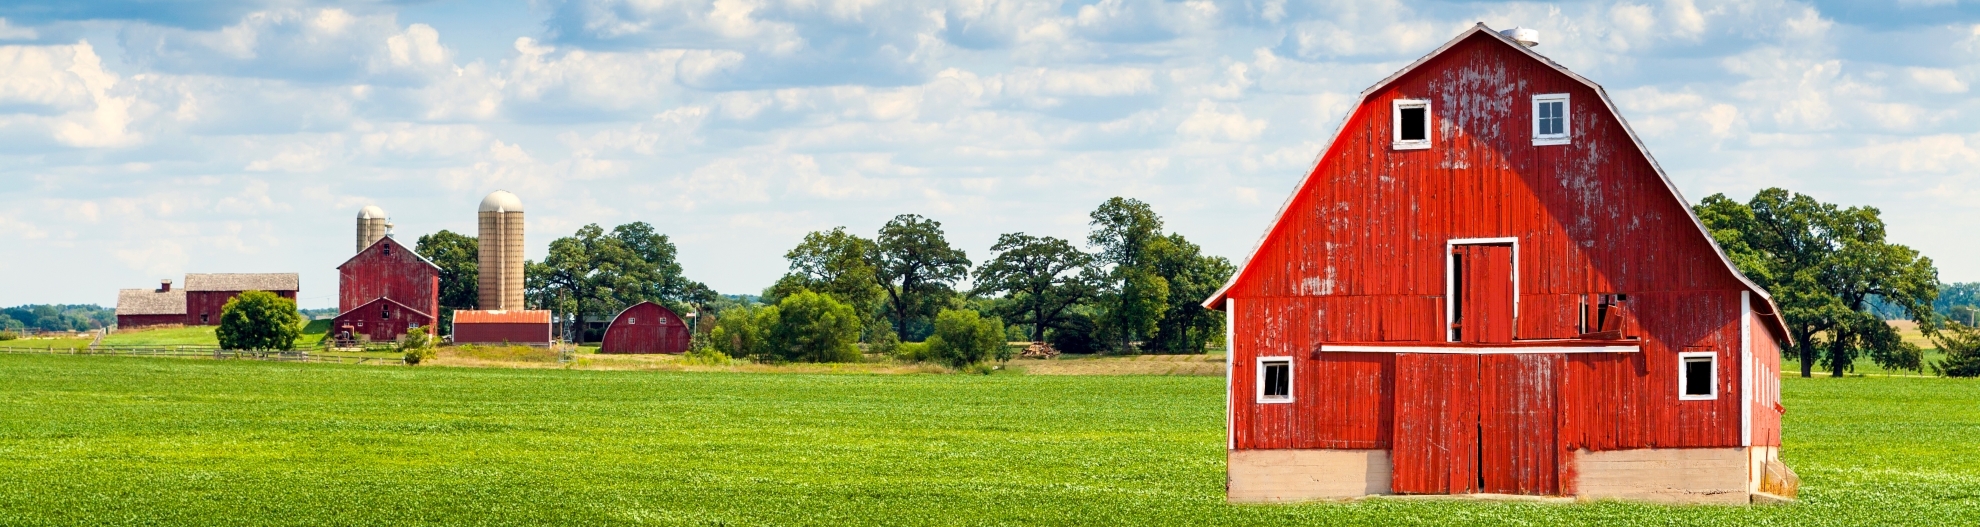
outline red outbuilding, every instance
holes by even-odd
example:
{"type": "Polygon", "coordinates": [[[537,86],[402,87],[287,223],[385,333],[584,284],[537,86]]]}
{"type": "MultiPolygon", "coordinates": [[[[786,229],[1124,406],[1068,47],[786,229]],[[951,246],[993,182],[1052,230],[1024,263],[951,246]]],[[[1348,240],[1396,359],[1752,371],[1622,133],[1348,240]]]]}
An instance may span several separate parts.
{"type": "Polygon", "coordinates": [[[145,289],[123,289],[119,291],[118,301],[115,311],[118,330],[126,330],[183,325],[186,321],[186,295],[184,290],[173,290],[171,279],[161,280],[161,286],[155,290],[145,289]]]}
{"type": "Polygon", "coordinates": [[[684,319],[665,307],[652,302],[642,302],[624,309],[612,320],[603,337],[599,353],[682,353],[688,350],[690,342],[690,331],[684,319]]]}
{"type": "Polygon", "coordinates": [[[219,273],[215,274],[185,274],[185,325],[219,325],[223,308],[228,301],[245,291],[269,291],[292,301],[296,299],[299,287],[299,276],[295,273],[219,273]]]}
{"type": "Polygon", "coordinates": [[[1685,502],[1746,503],[1762,491],[1785,492],[1793,474],[1778,463],[1781,414],[1777,385],[1785,326],[1768,294],[1735,269],[1599,86],[1481,24],[1367,90],[1236,275],[1204,305],[1228,313],[1228,498],[1233,501],[1282,501],[1387,494],[1531,494],[1685,502]]]}
{"type": "Polygon", "coordinates": [[[412,326],[434,327],[438,315],[439,267],[389,236],[383,236],[340,265],[340,312],[332,328],[341,333],[350,322],[352,336],[363,336],[374,342],[396,340],[412,326]]]}
{"type": "Polygon", "coordinates": [[[454,313],[452,338],[454,343],[546,345],[552,343],[551,312],[544,310],[459,310],[454,313]]]}

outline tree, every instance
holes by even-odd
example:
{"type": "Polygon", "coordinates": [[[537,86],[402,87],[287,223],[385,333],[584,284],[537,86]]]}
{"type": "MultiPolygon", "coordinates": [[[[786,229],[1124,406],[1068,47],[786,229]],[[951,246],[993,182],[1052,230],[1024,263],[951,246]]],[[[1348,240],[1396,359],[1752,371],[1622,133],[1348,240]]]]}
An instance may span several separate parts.
{"type": "Polygon", "coordinates": [[[1956,322],[1951,322],[1944,328],[1928,336],[1936,347],[1945,354],[1945,358],[1931,365],[1933,372],[1938,375],[1954,377],[1980,377],[1980,329],[1956,322]]]}
{"type": "Polygon", "coordinates": [[[766,308],[759,322],[766,326],[763,342],[771,358],[782,361],[815,362],[857,362],[860,357],[856,344],[861,327],[861,319],[851,306],[837,301],[830,296],[808,291],[801,291],[782,300],[774,308],[766,308]]]}
{"type": "Polygon", "coordinates": [[[300,336],[302,320],[294,301],[266,291],[246,291],[232,298],[223,306],[220,323],[216,331],[220,345],[224,349],[239,350],[271,350],[288,351],[294,349],[294,341],[300,336]]]}
{"type": "Polygon", "coordinates": [[[454,310],[475,309],[478,302],[478,239],[444,230],[417,238],[415,251],[440,269],[439,304],[441,308],[439,327],[450,329],[454,310]]]}
{"type": "Polygon", "coordinates": [[[1011,300],[1003,314],[1020,323],[1030,325],[1029,339],[1033,341],[1044,341],[1048,329],[1059,327],[1071,308],[1096,296],[1101,278],[1092,269],[1093,257],[1077,249],[1068,241],[1052,237],[1036,237],[1021,233],[1003,234],[991,249],[995,256],[977,269],[975,293],[1002,294],[1011,300]]]}
{"type": "Polygon", "coordinates": [[[929,357],[954,368],[961,368],[992,360],[1004,361],[1009,359],[1011,354],[1005,345],[1003,324],[996,318],[982,317],[978,312],[971,310],[945,310],[938,314],[934,323],[934,333],[926,342],[929,357]]]}
{"type": "Polygon", "coordinates": [[[1903,245],[1888,243],[1878,209],[1867,207],[1842,208],[1778,188],[1761,190],[1745,205],[1718,194],[1707,197],[1694,209],[1741,272],[1769,291],[1780,307],[1801,363],[1802,377],[1809,377],[1818,358],[1836,376],[1842,376],[1858,356],[1867,355],[1889,369],[1919,369],[1921,355],[1915,346],[1904,344],[1894,329],[1869,310],[1871,300],[1879,298],[1899,306],[1929,332],[1937,321],[1931,306],[1938,293],[1937,273],[1930,259],[1903,245]]]}
{"type": "Polygon", "coordinates": [[[837,227],[829,231],[807,233],[801,243],[785,254],[789,264],[789,272],[765,292],[764,297],[770,303],[803,290],[827,294],[852,306],[863,317],[878,316],[885,293],[877,277],[878,272],[867,256],[878,251],[875,242],[846,232],[845,227],[837,227]]]}
{"type": "Polygon", "coordinates": [[[411,327],[398,344],[398,350],[402,352],[403,362],[409,365],[416,365],[424,361],[434,358],[436,354],[428,329],[422,326],[411,327]]]}
{"type": "Polygon", "coordinates": [[[875,278],[887,296],[887,305],[897,337],[908,341],[909,322],[930,316],[953,291],[953,284],[966,278],[971,264],[964,252],[949,245],[939,223],[913,214],[903,214],[896,217],[883,226],[867,258],[876,272],[875,278]]]}
{"type": "Polygon", "coordinates": [[[1209,342],[1221,332],[1224,320],[1223,313],[1203,308],[1199,303],[1213,294],[1236,270],[1226,258],[1201,255],[1201,247],[1188,241],[1181,234],[1170,234],[1150,244],[1150,265],[1167,286],[1167,302],[1151,336],[1144,348],[1169,353],[1203,353],[1209,342]]]}
{"type": "MultiPolygon", "coordinates": [[[[686,311],[690,303],[711,301],[715,294],[703,285],[685,278],[675,258],[676,250],[667,237],[657,233],[645,222],[637,222],[616,227],[609,234],[596,224],[583,226],[572,236],[553,240],[543,262],[528,262],[525,267],[525,293],[533,306],[554,311],[572,328],[581,328],[587,315],[605,315],[641,301],[654,301],[677,311],[686,311]]],[[[573,342],[586,339],[583,330],[569,331],[573,342]]]]}
{"type": "Polygon", "coordinates": [[[1109,199],[1090,214],[1089,244],[1098,248],[1098,262],[1107,268],[1107,281],[1102,291],[1102,302],[1105,313],[1099,322],[1107,340],[1120,350],[1130,350],[1135,342],[1152,332],[1166,310],[1169,293],[1167,281],[1150,268],[1150,246],[1161,238],[1162,221],[1148,204],[1129,198],[1115,197],[1109,199]]]}
{"type": "Polygon", "coordinates": [[[764,312],[775,308],[742,305],[722,311],[709,335],[709,340],[712,347],[726,355],[735,358],[750,358],[764,355],[764,327],[771,322],[771,317],[766,317],[764,312]]]}

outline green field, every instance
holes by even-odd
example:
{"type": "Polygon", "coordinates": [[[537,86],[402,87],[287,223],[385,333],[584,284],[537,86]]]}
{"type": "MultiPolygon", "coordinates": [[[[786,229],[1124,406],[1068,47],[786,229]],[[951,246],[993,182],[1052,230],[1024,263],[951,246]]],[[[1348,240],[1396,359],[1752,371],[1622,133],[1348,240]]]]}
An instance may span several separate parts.
{"type": "Polygon", "coordinates": [[[1223,504],[1223,379],[1191,376],[811,375],[396,367],[0,354],[0,524],[293,525],[352,524],[870,524],[1733,525],[1974,525],[1980,517],[1980,382],[1922,378],[1787,379],[1786,459],[1803,477],[1802,503],[1777,507],[1674,507],[1613,503],[1562,505],[1372,500],[1347,504],[1236,506],[1223,504]]]}

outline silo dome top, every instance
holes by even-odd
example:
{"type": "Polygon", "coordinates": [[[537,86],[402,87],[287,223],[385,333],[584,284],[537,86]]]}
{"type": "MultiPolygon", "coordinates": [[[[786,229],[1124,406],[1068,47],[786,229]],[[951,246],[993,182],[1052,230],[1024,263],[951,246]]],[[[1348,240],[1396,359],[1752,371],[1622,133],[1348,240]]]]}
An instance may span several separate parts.
{"type": "Polygon", "coordinates": [[[374,205],[367,205],[360,210],[357,219],[383,219],[387,218],[385,211],[374,205]]]}
{"type": "Polygon", "coordinates": [[[497,190],[484,198],[479,207],[479,212],[523,212],[522,202],[513,194],[504,190],[497,190]]]}

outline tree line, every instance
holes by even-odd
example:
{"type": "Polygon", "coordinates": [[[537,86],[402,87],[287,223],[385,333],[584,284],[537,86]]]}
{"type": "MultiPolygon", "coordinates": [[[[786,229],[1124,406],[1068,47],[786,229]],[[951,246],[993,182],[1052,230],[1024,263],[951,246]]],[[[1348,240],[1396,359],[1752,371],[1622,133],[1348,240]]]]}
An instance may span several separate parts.
{"type": "MultiPolygon", "coordinates": [[[[949,242],[940,221],[914,214],[897,215],[868,238],[841,227],[809,233],[785,255],[789,271],[757,296],[723,295],[683,275],[672,241],[643,221],[606,229],[594,224],[552,241],[545,259],[525,265],[526,300],[534,308],[552,310],[574,340],[597,339],[581,322],[605,317],[640,301],[654,301],[682,313],[692,312],[721,320],[708,329],[723,332],[715,346],[734,356],[813,361],[845,360],[856,342],[888,349],[903,343],[921,342],[939,352],[972,353],[960,344],[1010,340],[1046,341],[1066,352],[1200,353],[1221,336],[1222,314],[1198,306],[1235,271],[1224,257],[1209,256],[1180,234],[1164,231],[1161,217],[1145,202],[1116,196],[1091,212],[1085,247],[1065,239],[1017,232],[1001,235],[980,264],[949,242]]],[[[476,308],[478,243],[474,237],[442,231],[419,237],[415,249],[440,267],[443,328],[456,310],[476,308]]]]}

